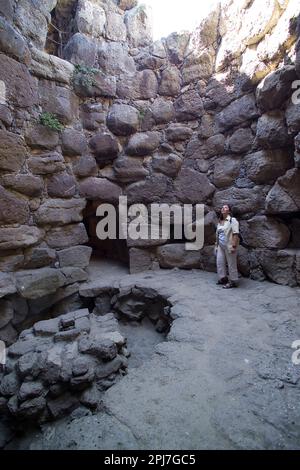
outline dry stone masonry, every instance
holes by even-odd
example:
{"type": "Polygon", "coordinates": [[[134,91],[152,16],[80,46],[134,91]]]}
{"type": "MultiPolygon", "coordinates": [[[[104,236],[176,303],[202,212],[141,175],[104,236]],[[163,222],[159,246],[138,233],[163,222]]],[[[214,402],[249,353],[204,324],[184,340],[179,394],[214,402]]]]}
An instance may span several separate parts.
{"type": "Polygon", "coordinates": [[[85,244],[94,240],[95,208],[101,201],[117,204],[119,195],[126,195],[129,202],[205,203],[205,246],[200,253],[187,253],[182,244],[171,239],[152,242],[128,241],[127,248],[131,272],[171,267],[215,269],[213,249],[216,212],[224,202],[233,205],[241,222],[243,245],[240,250],[240,273],[255,279],[268,279],[281,284],[296,286],[300,281],[300,105],[292,102],[293,82],[300,79],[299,0],[226,0],[209,13],[194,32],[175,33],[158,41],[153,41],[147,10],[135,0],[48,0],[41,2],[30,0],[0,0],[0,338],[10,344],[24,328],[30,327],[38,320],[81,308],[82,302],[78,293],[80,283],[87,279],[87,268],[92,249],[85,244]]]}

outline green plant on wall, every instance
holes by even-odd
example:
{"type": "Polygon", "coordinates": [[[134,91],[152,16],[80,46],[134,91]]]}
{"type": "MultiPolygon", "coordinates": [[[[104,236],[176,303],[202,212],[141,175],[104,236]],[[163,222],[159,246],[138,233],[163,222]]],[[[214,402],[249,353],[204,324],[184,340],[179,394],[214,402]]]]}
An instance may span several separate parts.
{"type": "Polygon", "coordinates": [[[54,114],[47,112],[43,112],[40,116],[40,123],[44,126],[54,131],[58,131],[59,132],[63,130],[64,128],[63,124],[62,124],[54,114]]]}
{"type": "Polygon", "coordinates": [[[75,66],[74,76],[73,74],[73,80],[75,85],[80,85],[88,88],[91,87],[95,86],[97,83],[95,79],[95,75],[99,72],[99,70],[95,68],[84,66],[77,64],[75,66]]]}

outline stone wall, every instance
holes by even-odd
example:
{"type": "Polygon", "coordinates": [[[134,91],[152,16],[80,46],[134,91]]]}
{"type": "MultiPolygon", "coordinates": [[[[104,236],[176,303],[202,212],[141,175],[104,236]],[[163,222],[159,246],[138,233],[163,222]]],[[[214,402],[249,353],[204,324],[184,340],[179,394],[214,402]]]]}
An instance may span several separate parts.
{"type": "Polygon", "coordinates": [[[79,308],[78,284],[87,278],[86,269],[91,254],[83,214],[87,201],[117,203],[120,195],[127,195],[129,202],[205,203],[206,246],[201,252],[186,253],[183,244],[161,240],[153,242],[128,242],[131,271],[169,267],[215,269],[213,253],[215,213],[225,202],[233,205],[241,222],[243,245],[240,249],[240,272],[257,280],[267,278],[281,284],[297,285],[300,281],[300,106],[291,103],[292,83],[300,77],[299,48],[297,38],[298,0],[263,0],[246,1],[227,0],[210,13],[193,33],[176,33],[153,43],[147,11],[134,0],[49,0],[42,2],[32,0],[0,1],[0,271],[0,337],[12,343],[19,332],[35,315],[64,313],[65,298],[79,308]]]}

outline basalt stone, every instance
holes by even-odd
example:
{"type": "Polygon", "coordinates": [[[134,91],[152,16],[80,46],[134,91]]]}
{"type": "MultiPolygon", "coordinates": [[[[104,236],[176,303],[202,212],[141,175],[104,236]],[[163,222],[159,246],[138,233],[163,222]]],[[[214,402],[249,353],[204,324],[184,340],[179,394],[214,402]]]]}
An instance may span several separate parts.
{"type": "Polygon", "coordinates": [[[79,158],[73,166],[73,174],[81,178],[89,176],[94,176],[98,173],[98,169],[95,158],[93,156],[87,155],[88,156],[83,156],[79,158]]]}
{"type": "Polygon", "coordinates": [[[34,324],[33,329],[36,336],[52,336],[58,332],[59,330],[59,321],[56,317],[55,319],[46,320],[44,321],[40,321],[34,324]]]}
{"type": "Polygon", "coordinates": [[[136,132],[138,128],[139,124],[139,113],[136,108],[128,105],[116,104],[110,108],[107,119],[107,126],[114,134],[124,136],[132,134],[136,132]]]}
{"type": "Polygon", "coordinates": [[[175,188],[177,196],[179,200],[185,203],[202,203],[206,202],[210,198],[211,198],[215,191],[215,186],[211,184],[206,175],[200,173],[192,169],[184,168],[180,172],[175,182],[175,188]]]}
{"type": "Polygon", "coordinates": [[[64,155],[73,156],[80,156],[84,154],[87,150],[87,144],[86,139],[83,133],[74,129],[65,129],[62,135],[62,151],[64,155]]]}
{"type": "Polygon", "coordinates": [[[150,270],[154,270],[154,260],[155,258],[153,253],[148,249],[136,248],[132,247],[129,251],[129,256],[130,274],[133,274],[150,270]]]}
{"type": "Polygon", "coordinates": [[[38,94],[37,79],[31,76],[27,67],[23,64],[21,64],[13,59],[8,57],[3,54],[0,54],[0,79],[5,83],[6,91],[6,99],[8,103],[11,103],[21,108],[31,108],[38,104],[38,94]]]}
{"type": "Polygon", "coordinates": [[[225,156],[217,159],[214,166],[214,170],[213,181],[216,186],[221,188],[232,185],[239,174],[241,165],[241,160],[239,157],[231,156],[225,156]]]}
{"type": "Polygon", "coordinates": [[[135,47],[143,47],[151,44],[152,40],[152,28],[150,18],[147,13],[147,6],[143,5],[140,5],[127,11],[124,18],[125,24],[127,28],[127,32],[128,42],[130,46],[135,47]]]}
{"type": "Polygon", "coordinates": [[[158,155],[158,154],[153,156],[152,161],[152,166],[153,170],[164,174],[171,177],[175,177],[177,175],[181,168],[182,164],[182,160],[179,156],[175,154],[163,155],[158,155]]]}
{"type": "Polygon", "coordinates": [[[138,133],[131,137],[128,143],[127,150],[127,154],[135,156],[145,156],[150,154],[157,149],[160,143],[160,133],[155,131],[150,131],[145,133],[138,133]]]}
{"type": "Polygon", "coordinates": [[[0,120],[6,127],[10,127],[12,123],[13,119],[12,114],[10,110],[7,105],[1,104],[0,105],[0,120]]]}
{"type": "Polygon", "coordinates": [[[95,155],[98,164],[104,166],[108,163],[112,161],[118,156],[119,150],[119,145],[117,139],[109,133],[97,133],[90,141],[90,146],[95,155]]]}
{"type": "Polygon", "coordinates": [[[181,95],[180,97],[175,100],[174,105],[175,109],[176,117],[178,121],[187,121],[191,120],[198,119],[204,114],[203,102],[199,94],[196,90],[189,90],[181,95]]]}
{"type": "Polygon", "coordinates": [[[213,203],[213,207],[219,211],[224,204],[229,204],[233,208],[237,215],[249,213],[256,213],[264,208],[265,200],[265,192],[260,186],[256,186],[250,189],[246,188],[235,188],[235,187],[216,192],[214,196],[213,203]]]}
{"type": "Polygon", "coordinates": [[[164,175],[154,175],[140,182],[134,183],[127,187],[125,192],[128,198],[128,203],[145,203],[158,202],[167,193],[168,187],[168,178],[164,175]]]}
{"type": "Polygon", "coordinates": [[[281,68],[270,74],[261,82],[257,88],[256,96],[258,105],[263,111],[269,111],[277,108],[281,108],[284,102],[288,99],[291,94],[292,88],[291,89],[292,83],[297,78],[295,70],[293,66],[288,65],[281,68]]]}
{"type": "Polygon", "coordinates": [[[169,123],[171,121],[175,118],[175,112],[174,107],[172,101],[162,98],[157,98],[153,103],[151,106],[151,109],[153,117],[156,123],[159,124],[169,123]]]}
{"type": "Polygon", "coordinates": [[[92,36],[93,38],[97,38],[102,36],[105,30],[106,16],[105,10],[101,4],[89,1],[87,2],[84,0],[79,0],[78,2],[75,19],[76,23],[77,30],[81,33],[92,36]]]}
{"type": "Polygon", "coordinates": [[[56,252],[46,246],[37,246],[26,250],[25,255],[24,263],[23,265],[24,269],[35,269],[43,267],[53,265],[56,260],[56,252]]]}
{"type": "Polygon", "coordinates": [[[118,199],[122,192],[121,188],[117,185],[111,182],[105,178],[90,177],[82,181],[79,186],[80,195],[90,200],[102,200],[102,201],[114,203],[118,201],[118,199]]]}
{"type": "Polygon", "coordinates": [[[124,23],[124,17],[118,13],[113,11],[112,12],[109,8],[106,13],[107,19],[105,31],[105,35],[109,40],[123,42],[121,41],[126,41],[127,32],[126,27],[124,23]]]}
{"type": "Polygon", "coordinates": [[[58,132],[51,129],[41,124],[37,124],[30,128],[27,132],[25,137],[27,143],[31,148],[36,149],[43,149],[50,150],[54,149],[58,146],[59,140],[59,136],[58,132]]]}
{"type": "Polygon", "coordinates": [[[0,139],[1,143],[0,154],[0,169],[8,171],[19,171],[24,163],[27,153],[25,146],[25,143],[22,137],[16,134],[0,129],[0,139]]]}
{"type": "Polygon", "coordinates": [[[41,104],[43,111],[54,114],[59,120],[62,124],[67,124],[75,120],[78,116],[79,104],[79,100],[73,92],[67,88],[61,86],[57,86],[54,82],[42,81],[40,84],[39,89],[41,104]]]}
{"type": "Polygon", "coordinates": [[[284,223],[271,217],[265,216],[256,216],[247,221],[240,221],[240,228],[243,240],[243,243],[250,247],[257,248],[279,249],[286,248],[289,242],[290,236],[290,231],[284,223]]]}
{"type": "Polygon", "coordinates": [[[48,408],[49,408],[51,415],[54,419],[57,419],[63,416],[72,412],[78,405],[78,400],[75,396],[70,393],[65,393],[65,394],[59,397],[54,400],[49,400],[47,403],[48,408]]]}
{"type": "Polygon", "coordinates": [[[181,86],[181,78],[180,73],[177,67],[171,66],[162,71],[161,78],[159,86],[159,94],[167,96],[170,96],[177,97],[180,92],[181,86]]]}
{"type": "Polygon", "coordinates": [[[293,135],[297,134],[300,130],[300,104],[291,102],[287,107],[285,117],[286,117],[286,121],[289,133],[293,135]]]}
{"type": "Polygon", "coordinates": [[[76,267],[66,267],[61,269],[61,273],[65,276],[65,279],[64,284],[66,285],[73,284],[79,282],[85,281],[88,279],[88,275],[86,271],[80,268],[76,267]]]}
{"type": "Polygon", "coordinates": [[[16,292],[16,288],[14,279],[10,274],[2,273],[0,271],[0,298],[4,297],[7,295],[13,294],[16,292]]]}
{"type": "Polygon", "coordinates": [[[7,375],[1,380],[0,389],[0,393],[5,396],[8,397],[13,396],[17,391],[19,387],[19,381],[17,376],[15,372],[11,372],[11,373],[7,375]]]}
{"type": "Polygon", "coordinates": [[[275,181],[279,177],[285,174],[286,171],[294,166],[294,162],[291,153],[288,149],[283,149],[273,150],[263,150],[247,155],[244,161],[247,175],[252,181],[258,184],[266,184],[275,181]]]}
{"type": "Polygon", "coordinates": [[[82,219],[82,212],[85,207],[86,203],[84,200],[80,199],[63,200],[59,199],[50,199],[41,204],[35,215],[35,220],[37,224],[42,225],[65,225],[69,224],[73,222],[80,222],[82,219]]]}
{"type": "Polygon", "coordinates": [[[296,256],[295,250],[287,250],[280,250],[276,251],[268,250],[261,250],[259,253],[259,261],[264,272],[269,279],[279,284],[284,285],[288,285],[294,287],[297,285],[296,274],[294,269],[296,256]]]}
{"type": "Polygon", "coordinates": [[[21,402],[23,402],[30,399],[35,398],[42,396],[46,392],[42,383],[37,381],[33,381],[35,382],[23,382],[19,390],[18,397],[21,402]]]}
{"type": "Polygon", "coordinates": [[[3,251],[0,256],[0,271],[5,272],[12,272],[22,268],[24,263],[24,256],[22,252],[23,251],[16,252],[12,251],[8,251],[8,252],[3,251]]]}
{"type": "Polygon", "coordinates": [[[73,224],[66,226],[57,228],[53,228],[48,231],[47,232],[45,239],[48,245],[52,248],[60,249],[69,247],[74,245],[85,244],[88,240],[88,236],[84,224],[73,224]]]}
{"type": "Polygon", "coordinates": [[[168,140],[172,142],[183,141],[190,139],[193,133],[193,130],[189,127],[188,127],[181,125],[175,124],[171,124],[166,130],[166,136],[168,140]]]}
{"type": "Polygon", "coordinates": [[[162,268],[172,268],[176,267],[184,269],[200,268],[200,254],[199,250],[195,251],[186,251],[184,243],[179,243],[175,244],[165,245],[157,248],[157,256],[159,263],[162,268]]]}
{"type": "Polygon", "coordinates": [[[259,112],[256,106],[256,102],[254,94],[250,94],[242,97],[234,101],[227,106],[221,113],[217,114],[216,119],[219,130],[222,132],[249,120],[257,118],[259,116],[259,112]]]}
{"type": "Polygon", "coordinates": [[[132,183],[138,181],[142,179],[149,175],[149,172],[144,165],[142,160],[135,158],[126,156],[122,156],[115,160],[114,165],[114,172],[118,181],[126,183],[132,183]]]}
{"type": "Polygon", "coordinates": [[[0,223],[5,225],[8,224],[23,224],[27,222],[29,215],[29,210],[28,203],[25,199],[18,198],[12,193],[0,186],[0,223]]]}
{"type": "Polygon", "coordinates": [[[47,53],[32,46],[30,50],[32,57],[30,65],[30,70],[33,75],[39,78],[50,80],[68,85],[71,84],[74,71],[74,67],[71,63],[53,55],[47,53]]]}
{"type": "Polygon", "coordinates": [[[198,52],[193,53],[185,59],[183,66],[181,70],[183,82],[184,85],[188,84],[197,80],[204,79],[209,79],[213,73],[214,59],[214,54],[206,51],[198,52]]]}
{"type": "Polygon", "coordinates": [[[75,246],[58,252],[58,256],[60,267],[64,267],[73,266],[83,268],[88,267],[92,251],[92,248],[87,246],[75,246]]]}
{"type": "Polygon", "coordinates": [[[11,302],[10,302],[6,300],[0,300],[0,313],[1,311],[0,320],[0,329],[6,326],[12,319],[14,315],[14,311],[11,302]]]}
{"type": "Polygon", "coordinates": [[[68,198],[72,197],[76,194],[76,190],[77,184],[75,178],[71,175],[66,172],[58,173],[49,178],[47,182],[47,191],[49,197],[58,198],[68,198]]]}
{"type": "Polygon", "coordinates": [[[27,196],[32,197],[37,197],[41,195],[44,185],[43,181],[40,177],[24,174],[19,174],[17,175],[9,174],[1,177],[0,181],[2,185],[6,188],[12,189],[27,196]]]}
{"type": "Polygon", "coordinates": [[[1,18],[0,23],[0,47],[1,51],[10,56],[11,56],[21,62],[23,62],[28,65],[30,61],[30,54],[28,46],[23,38],[5,19],[1,18]]]}
{"type": "Polygon", "coordinates": [[[32,226],[32,227],[22,225],[18,227],[0,228],[0,250],[9,250],[13,249],[24,248],[34,245],[40,241],[44,234],[44,232],[36,227],[32,226]]]}
{"type": "Polygon", "coordinates": [[[28,166],[32,173],[38,175],[46,175],[55,173],[61,171],[65,169],[65,164],[62,155],[54,152],[52,153],[47,153],[30,157],[28,160],[28,166]]]}
{"type": "Polygon", "coordinates": [[[230,137],[229,142],[229,149],[234,153],[247,153],[252,147],[254,141],[254,137],[250,128],[245,128],[247,129],[239,129],[230,137]]]}
{"type": "Polygon", "coordinates": [[[170,59],[172,63],[177,64],[183,61],[190,39],[190,33],[186,32],[180,33],[173,33],[168,36],[166,40],[166,48],[170,59]]]}
{"type": "Polygon", "coordinates": [[[266,211],[271,214],[282,213],[289,213],[298,212],[300,209],[300,170],[295,168],[287,171],[286,174],[278,179],[273,187],[268,194],[266,200],[266,211]]]}
{"type": "Polygon", "coordinates": [[[91,98],[96,97],[105,97],[112,98],[116,96],[116,77],[112,76],[108,76],[99,71],[94,68],[92,72],[77,72],[74,81],[74,87],[76,94],[82,97],[87,97],[91,98]]]}
{"type": "Polygon", "coordinates": [[[91,38],[85,35],[80,33],[75,33],[70,39],[65,47],[63,51],[63,58],[71,63],[76,64],[92,67],[95,65],[97,53],[97,45],[95,41],[91,38]]]}
{"type": "Polygon", "coordinates": [[[103,72],[113,76],[117,76],[121,74],[134,75],[136,71],[136,68],[134,60],[128,53],[128,45],[115,42],[101,42],[98,47],[98,55],[99,67],[103,72]]]}
{"type": "Polygon", "coordinates": [[[284,113],[280,111],[273,111],[260,117],[257,124],[257,131],[256,138],[259,145],[263,148],[279,148],[288,146],[291,142],[291,138],[288,134],[288,130],[285,122],[284,113]]]}
{"type": "MultiPolygon", "coordinates": [[[[18,337],[18,333],[17,331],[11,323],[10,323],[0,330],[0,339],[8,346],[12,344],[16,341],[18,337]]],[[[1,286],[0,288],[0,297],[1,295],[1,286]]]]}
{"type": "Polygon", "coordinates": [[[16,279],[18,291],[23,298],[32,299],[36,299],[44,296],[50,293],[54,292],[59,288],[64,285],[65,281],[64,276],[58,270],[51,268],[42,268],[34,270],[21,271],[16,274],[16,279]]]}

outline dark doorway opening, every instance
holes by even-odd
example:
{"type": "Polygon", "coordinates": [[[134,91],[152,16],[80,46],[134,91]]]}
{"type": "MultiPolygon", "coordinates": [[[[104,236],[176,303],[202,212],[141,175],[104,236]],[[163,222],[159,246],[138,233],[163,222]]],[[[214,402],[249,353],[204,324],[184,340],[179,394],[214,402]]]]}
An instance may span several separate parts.
{"type": "Polygon", "coordinates": [[[67,3],[61,0],[58,0],[56,7],[51,11],[51,19],[48,28],[48,33],[45,48],[46,52],[63,59],[63,50],[72,35],[76,33],[76,21],[75,17],[78,4],[78,0],[73,0],[67,3]]]}
{"type": "Polygon", "coordinates": [[[93,259],[105,259],[117,261],[129,267],[129,251],[126,240],[115,239],[115,240],[110,239],[100,240],[97,235],[96,230],[97,225],[101,218],[96,216],[96,210],[100,203],[99,201],[88,201],[83,214],[83,222],[86,228],[89,238],[88,246],[92,247],[93,251],[92,255],[93,259]]]}

